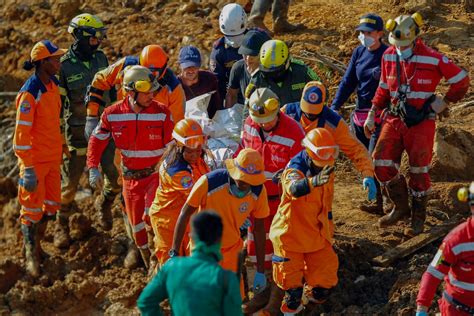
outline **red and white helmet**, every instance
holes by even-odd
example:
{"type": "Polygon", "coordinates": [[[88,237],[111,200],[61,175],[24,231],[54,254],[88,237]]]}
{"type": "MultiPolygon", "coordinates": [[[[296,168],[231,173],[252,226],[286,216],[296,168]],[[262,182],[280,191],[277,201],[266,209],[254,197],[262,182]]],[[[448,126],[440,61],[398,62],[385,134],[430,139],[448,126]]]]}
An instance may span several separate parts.
{"type": "Polygon", "coordinates": [[[233,36],[240,35],[244,33],[247,27],[247,15],[241,5],[236,3],[232,3],[224,6],[220,14],[219,20],[219,24],[220,30],[225,36],[233,36]]]}

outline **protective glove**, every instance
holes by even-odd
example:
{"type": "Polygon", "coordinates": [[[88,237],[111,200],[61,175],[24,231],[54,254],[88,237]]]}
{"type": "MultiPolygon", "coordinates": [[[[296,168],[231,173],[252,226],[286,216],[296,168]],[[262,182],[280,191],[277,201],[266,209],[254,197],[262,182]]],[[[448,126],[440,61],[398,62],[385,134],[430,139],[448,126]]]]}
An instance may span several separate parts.
{"type": "Polygon", "coordinates": [[[363,180],[363,189],[366,190],[368,189],[368,200],[375,200],[377,191],[374,178],[372,177],[365,177],[363,180]]]}
{"type": "Polygon", "coordinates": [[[103,179],[101,174],[98,168],[92,168],[90,169],[89,170],[89,182],[91,187],[96,190],[97,189],[101,189],[103,184],[103,179]]]}
{"type": "Polygon", "coordinates": [[[371,136],[375,130],[375,111],[373,110],[369,110],[367,118],[364,124],[364,133],[367,138],[370,138],[371,136]]]}
{"type": "Polygon", "coordinates": [[[449,111],[448,104],[445,100],[445,99],[438,96],[435,96],[433,100],[430,105],[431,109],[435,112],[438,118],[438,119],[443,120],[441,119],[445,118],[449,117],[449,111]]]}
{"type": "Polygon", "coordinates": [[[19,180],[20,185],[24,187],[26,191],[30,192],[34,192],[35,191],[37,187],[38,181],[35,171],[33,167],[28,167],[30,168],[25,168],[23,176],[24,177],[19,180]]]}
{"type": "Polygon", "coordinates": [[[71,154],[70,152],[67,144],[63,144],[62,146],[62,150],[63,156],[67,156],[65,157],[69,159],[71,158],[71,154]]]}
{"type": "Polygon", "coordinates": [[[267,282],[267,281],[266,277],[264,273],[256,272],[254,279],[253,286],[254,295],[262,291],[266,288],[267,282]]]}
{"type": "Polygon", "coordinates": [[[247,230],[250,226],[251,228],[252,224],[249,218],[246,218],[244,222],[240,228],[240,230],[247,230]]]}
{"type": "Polygon", "coordinates": [[[88,116],[86,117],[86,121],[84,133],[86,140],[88,140],[92,134],[94,130],[98,124],[99,120],[99,117],[93,116],[88,116]]]}
{"type": "Polygon", "coordinates": [[[311,183],[313,187],[321,186],[329,182],[331,173],[335,170],[334,166],[332,166],[326,165],[317,175],[311,178],[311,183]]]}
{"type": "Polygon", "coordinates": [[[416,316],[428,316],[428,315],[427,311],[424,310],[420,310],[416,312],[416,316]]]}

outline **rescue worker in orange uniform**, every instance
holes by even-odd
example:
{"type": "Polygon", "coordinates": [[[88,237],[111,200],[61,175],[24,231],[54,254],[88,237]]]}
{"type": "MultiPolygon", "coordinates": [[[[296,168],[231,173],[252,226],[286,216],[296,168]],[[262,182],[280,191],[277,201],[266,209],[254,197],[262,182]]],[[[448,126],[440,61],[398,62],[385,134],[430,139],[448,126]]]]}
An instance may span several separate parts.
{"type": "MultiPolygon", "coordinates": [[[[277,172],[283,170],[291,158],[292,158],[303,149],[301,143],[304,138],[304,131],[295,120],[280,111],[280,100],[269,88],[258,88],[252,94],[249,100],[249,117],[245,120],[243,128],[242,147],[256,149],[262,156],[264,161],[265,187],[267,191],[270,211],[270,215],[265,220],[266,243],[265,250],[265,269],[270,280],[269,286],[259,293],[254,293],[254,298],[243,305],[243,312],[247,314],[254,313],[265,306],[269,299],[274,286],[272,279],[272,261],[273,247],[268,235],[273,217],[277,211],[281,199],[278,181],[272,181],[277,172]]],[[[253,230],[254,226],[252,225],[248,228],[247,243],[248,257],[252,263],[256,263],[254,237],[253,230]]],[[[254,218],[250,218],[252,224],[254,218]]]]}
{"type": "MultiPolygon", "coordinates": [[[[132,56],[127,56],[119,60],[105,69],[96,73],[89,89],[86,101],[87,111],[86,126],[85,128],[86,138],[88,138],[99,121],[99,108],[105,106],[103,99],[104,92],[109,90],[116,86],[122,86],[124,69],[128,66],[139,65],[149,68],[158,81],[159,86],[157,91],[154,96],[155,100],[167,106],[172,115],[173,122],[177,122],[184,118],[185,102],[186,98],[181,84],[170,68],[167,67],[168,57],[162,48],[158,45],[147,45],[141,52],[140,57],[132,56]]],[[[120,100],[124,98],[124,91],[118,88],[118,94],[117,99],[120,100]]]]}
{"type": "Polygon", "coordinates": [[[26,61],[23,68],[28,71],[35,68],[35,72],[23,85],[16,98],[16,122],[13,143],[14,154],[18,157],[20,170],[19,180],[18,199],[21,206],[20,212],[21,230],[23,232],[27,273],[36,279],[40,274],[40,258],[41,248],[40,243],[49,220],[54,220],[60,207],[61,197],[61,186],[60,169],[63,152],[68,154],[67,148],[64,137],[61,133],[60,124],[61,101],[57,78],[55,76],[60,70],[60,58],[67,50],[60,49],[48,40],[43,40],[35,44],[30,54],[30,60],[26,61]]]}
{"type": "MultiPolygon", "coordinates": [[[[190,216],[194,213],[208,209],[216,210],[223,220],[224,230],[221,243],[221,247],[223,258],[220,263],[223,268],[236,272],[238,268],[238,255],[244,245],[240,235],[240,228],[251,215],[254,219],[254,234],[257,263],[257,272],[254,279],[254,289],[257,291],[266,287],[267,282],[264,272],[265,235],[264,220],[269,214],[267,194],[264,184],[265,180],[263,160],[261,155],[255,150],[246,148],[241,151],[235,159],[226,159],[226,169],[217,169],[203,176],[197,181],[181,211],[175,229],[172,248],[169,253],[171,257],[178,255],[190,216]]],[[[243,285],[241,281],[241,289],[243,295],[243,285]]]]}
{"type": "Polygon", "coordinates": [[[340,149],[354,164],[357,169],[363,175],[363,188],[368,190],[368,200],[372,200],[376,199],[376,188],[374,176],[374,166],[367,150],[363,144],[350,131],[348,126],[339,114],[327,107],[327,90],[321,82],[313,81],[306,84],[300,103],[291,103],[282,108],[283,112],[292,117],[301,124],[306,133],[315,128],[326,128],[332,135],[340,149]]]}
{"type": "Polygon", "coordinates": [[[461,188],[458,192],[458,199],[463,202],[468,202],[471,210],[471,215],[467,220],[456,227],[446,236],[437,253],[428,267],[422,278],[417,298],[417,309],[416,316],[428,316],[428,310],[438,287],[444,278],[445,284],[442,296],[438,301],[440,311],[442,315],[451,316],[463,316],[474,315],[474,214],[474,182],[472,182],[469,188],[461,188]]]}
{"type": "Polygon", "coordinates": [[[436,124],[435,120],[437,115],[442,117],[449,113],[448,104],[462,99],[469,88],[469,78],[466,72],[441,53],[428,47],[418,37],[423,21],[420,14],[416,13],[411,16],[403,15],[387,22],[386,28],[390,31],[389,41],[392,45],[383,53],[380,82],[372,102],[372,106],[364,126],[365,133],[369,136],[375,131],[375,117],[377,112],[386,111],[378,142],[373,153],[376,175],[382,185],[395,205],[391,212],[379,219],[379,226],[383,228],[392,225],[411,214],[411,226],[405,230],[405,235],[414,236],[423,232],[426,215],[426,208],[431,187],[429,172],[432,156],[436,124]],[[408,187],[404,176],[399,174],[399,168],[403,151],[407,152],[410,166],[408,187]],[[443,97],[435,94],[436,88],[443,77],[448,81],[449,89],[443,97]],[[411,209],[408,201],[411,195],[411,209]]]}
{"type": "MultiPolygon", "coordinates": [[[[158,259],[158,263],[162,266],[169,258],[169,252],[172,246],[173,236],[174,231],[179,214],[193,186],[201,176],[210,171],[204,159],[206,154],[204,147],[206,143],[206,138],[201,127],[197,121],[188,118],[180,121],[175,125],[172,136],[174,140],[167,148],[160,162],[159,169],[160,184],[156,192],[156,196],[150,209],[150,218],[155,237],[155,254],[158,259]]],[[[178,252],[182,255],[189,254],[183,249],[178,252]]],[[[182,244],[182,248],[186,248],[188,244],[185,240],[182,244]]]]}
{"type": "Polygon", "coordinates": [[[159,177],[155,169],[167,145],[171,140],[171,134],[174,126],[167,107],[153,99],[153,94],[160,87],[156,79],[148,68],[136,65],[126,70],[124,76],[123,83],[127,93],[124,100],[120,101],[105,109],[101,117],[101,121],[90,137],[87,154],[87,165],[89,169],[89,181],[92,188],[100,188],[102,183],[102,176],[98,169],[103,151],[107,146],[109,139],[112,138],[120,151],[123,182],[123,194],[127,219],[125,223],[130,237],[132,229],[133,239],[147,268],[149,267],[150,253],[148,242],[147,229],[150,225],[148,214],[148,210],[152,203],[158,186],[159,177]]]}
{"type": "MultiPolygon", "coordinates": [[[[332,222],[332,208],[334,184],[334,165],[339,149],[332,135],[326,128],[316,128],[307,133],[303,141],[305,148],[291,160],[281,176],[283,191],[281,203],[271,225],[270,236],[274,248],[273,265],[273,277],[279,288],[279,295],[275,295],[275,300],[279,296],[280,300],[271,301],[269,305],[281,305],[281,311],[286,315],[293,315],[302,310],[302,299],[304,286],[310,289],[309,299],[318,303],[323,303],[328,297],[331,290],[337,283],[338,258],[332,246],[333,240],[334,226],[332,222]],[[282,303],[283,291],[285,291],[285,296],[282,303]]],[[[269,315],[275,315],[263,309],[269,315]]]]}

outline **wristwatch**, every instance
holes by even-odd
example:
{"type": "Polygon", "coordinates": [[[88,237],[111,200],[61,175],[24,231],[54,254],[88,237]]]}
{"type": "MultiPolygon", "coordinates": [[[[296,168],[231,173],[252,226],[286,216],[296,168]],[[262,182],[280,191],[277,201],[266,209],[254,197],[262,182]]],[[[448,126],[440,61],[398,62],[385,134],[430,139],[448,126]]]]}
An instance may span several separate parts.
{"type": "Polygon", "coordinates": [[[174,249],[170,249],[168,255],[169,253],[169,257],[172,258],[179,255],[179,253],[174,249]]]}

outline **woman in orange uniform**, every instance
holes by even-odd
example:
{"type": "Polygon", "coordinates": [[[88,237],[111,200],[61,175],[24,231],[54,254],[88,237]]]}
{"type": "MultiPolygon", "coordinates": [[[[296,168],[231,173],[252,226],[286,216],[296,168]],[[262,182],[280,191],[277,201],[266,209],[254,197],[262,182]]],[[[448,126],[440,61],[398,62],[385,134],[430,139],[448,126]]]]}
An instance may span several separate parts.
{"type": "MultiPolygon", "coordinates": [[[[160,162],[159,170],[160,184],[150,211],[150,217],[155,237],[155,255],[157,256],[159,264],[162,265],[169,259],[169,252],[171,248],[173,239],[173,234],[178,217],[183,206],[195,182],[203,175],[210,171],[204,160],[206,153],[204,146],[206,142],[206,138],[199,123],[192,119],[183,119],[176,124],[173,131],[172,136],[176,142],[169,145],[160,162]]],[[[188,240],[186,240],[180,250],[180,254],[184,255],[188,240]]]]}

